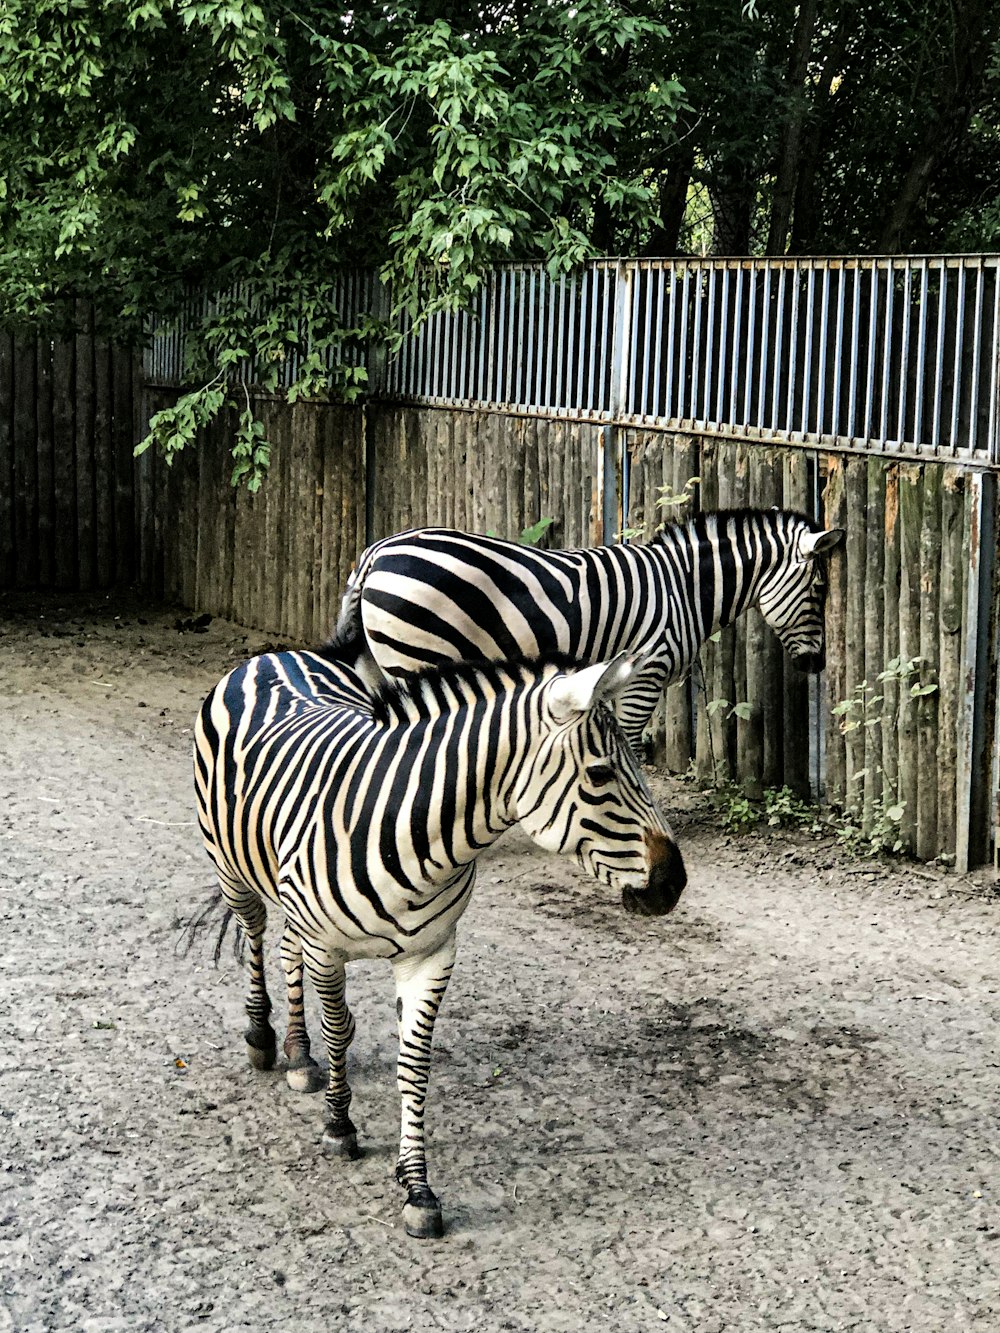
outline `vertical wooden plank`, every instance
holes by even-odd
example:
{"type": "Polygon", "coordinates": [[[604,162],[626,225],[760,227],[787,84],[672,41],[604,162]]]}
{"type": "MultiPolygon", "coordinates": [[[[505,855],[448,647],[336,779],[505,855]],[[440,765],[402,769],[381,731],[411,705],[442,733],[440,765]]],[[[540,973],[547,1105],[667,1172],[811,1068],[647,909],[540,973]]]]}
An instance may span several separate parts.
{"type": "MultiPolygon", "coordinates": [[[[845,610],[846,614],[846,697],[852,697],[866,680],[865,635],[867,536],[867,459],[850,457],[845,460],[845,476],[847,499],[847,531],[846,546],[848,579],[845,610]]],[[[859,777],[865,766],[865,729],[864,725],[846,733],[846,806],[860,815],[863,809],[864,777],[859,777]]]]}
{"type": "MultiPolygon", "coordinates": [[[[885,520],[886,502],[885,464],[878,455],[867,458],[866,564],[864,571],[864,676],[875,695],[884,693],[877,677],[886,667],[884,655],[885,520]]],[[[871,831],[877,806],[881,801],[883,787],[881,726],[864,727],[862,737],[864,748],[863,765],[865,773],[862,789],[862,827],[866,833],[871,831]]]]}
{"type": "MultiPolygon", "coordinates": [[[[696,751],[692,692],[695,688],[690,673],[685,679],[667,688],[664,694],[664,760],[672,772],[688,773],[696,751]]],[[[668,481],[676,492],[682,490],[689,479],[700,474],[700,455],[698,443],[688,435],[661,435],[663,453],[660,467],[653,470],[651,507],[654,526],[663,515],[655,506],[656,485],[668,481]]],[[[680,517],[685,521],[694,515],[693,503],[686,507],[680,517]]]]}
{"type": "MultiPolygon", "coordinates": [[[[770,660],[769,642],[774,636],[755,607],[745,616],[745,694],[751,709],[750,717],[739,724],[742,742],[740,757],[740,774],[745,790],[750,797],[761,798],[765,785],[774,785],[767,781],[766,760],[766,728],[773,723],[774,709],[767,706],[771,685],[767,672],[770,660]]],[[[766,508],[769,464],[759,445],[751,445],[747,462],[750,505],[755,508],[766,508]]],[[[771,753],[776,748],[771,742],[771,753]]]]}
{"type": "MultiPolygon", "coordinates": [[[[920,606],[919,641],[921,657],[920,680],[927,684],[938,684],[940,637],[939,611],[942,556],[941,541],[941,495],[943,464],[928,463],[924,469],[920,545],[920,606]]],[[[941,849],[938,839],[938,799],[939,795],[938,758],[941,742],[938,723],[939,690],[920,696],[912,702],[916,716],[919,774],[917,805],[916,852],[919,859],[928,860],[937,856],[941,849]]]]}
{"type": "Polygon", "coordinates": [[[547,431],[544,444],[546,485],[549,501],[547,512],[555,518],[551,530],[551,547],[566,548],[572,545],[569,536],[568,512],[571,502],[565,486],[565,460],[570,434],[569,422],[560,422],[558,429],[547,431]]]}
{"type": "Polygon", "coordinates": [[[0,330],[0,586],[9,587],[14,585],[16,567],[15,548],[16,538],[14,521],[15,509],[14,493],[13,432],[14,360],[14,341],[11,334],[0,330]]]}
{"type": "Polygon", "coordinates": [[[19,587],[36,586],[38,573],[38,513],[36,423],[36,338],[24,333],[16,339],[14,345],[13,441],[14,489],[15,575],[19,587]]]}
{"type": "Polygon", "coordinates": [[[96,578],[96,537],[94,447],[95,409],[93,311],[88,303],[76,301],[74,454],[75,458],[78,567],[78,587],[87,591],[94,587],[96,578]]]}
{"type": "MultiPolygon", "coordinates": [[[[136,469],[133,453],[135,441],[133,434],[133,373],[137,356],[132,348],[115,345],[112,350],[112,417],[114,550],[115,554],[114,579],[119,586],[133,581],[138,575],[135,548],[135,526],[134,493],[136,469]]],[[[134,387],[138,390],[139,378],[136,374],[134,387]]]]}
{"type": "Polygon", "coordinates": [[[963,553],[965,476],[955,468],[946,468],[942,479],[941,500],[941,545],[939,675],[939,722],[940,744],[938,754],[938,841],[940,851],[952,857],[956,849],[957,811],[957,764],[959,737],[958,727],[964,599],[963,576],[966,562],[963,553]]]}
{"type": "Polygon", "coordinates": [[[38,512],[38,581],[41,587],[48,589],[53,587],[55,580],[55,565],[54,552],[55,536],[53,385],[53,345],[51,335],[39,333],[36,346],[36,432],[38,512]]]}
{"type": "MultiPolygon", "coordinates": [[[[826,613],[826,636],[827,652],[825,717],[827,726],[825,787],[827,800],[833,805],[844,805],[846,797],[846,749],[840,727],[840,720],[832,711],[847,695],[846,639],[849,629],[846,620],[846,593],[848,558],[845,547],[841,546],[832,553],[828,567],[829,585],[826,613]]],[[[848,523],[844,460],[837,455],[825,455],[826,481],[823,494],[825,528],[846,528],[848,523]]]]}
{"type": "MultiPolygon", "coordinates": [[[[900,504],[901,572],[899,605],[900,655],[904,663],[920,655],[920,584],[921,580],[920,543],[922,520],[922,466],[906,465],[900,468],[900,504]]],[[[905,686],[901,689],[898,728],[898,794],[903,807],[900,835],[907,849],[915,848],[919,783],[919,751],[915,709],[905,686]]]]}
{"type": "MultiPolygon", "coordinates": [[[[882,530],[884,537],[883,593],[883,660],[886,670],[900,656],[899,634],[900,630],[899,607],[901,567],[901,540],[899,510],[899,466],[891,463],[887,469],[882,530]]],[[[895,679],[887,679],[881,690],[883,697],[880,726],[882,781],[882,803],[888,810],[898,802],[898,733],[899,685],[895,679]]]]}
{"type": "Polygon", "coordinates": [[[115,481],[112,430],[112,417],[111,354],[108,339],[102,335],[94,338],[94,508],[95,576],[96,586],[103,589],[113,585],[116,562],[114,543],[114,489],[115,481]]]}
{"type": "MultiPolygon", "coordinates": [[[[794,668],[787,656],[783,654],[783,703],[782,740],[783,750],[781,782],[806,800],[810,795],[810,748],[809,677],[794,668]]],[[[803,450],[783,450],[783,507],[799,512],[809,512],[809,476],[807,456],[803,450]]]]}
{"type": "MultiPolygon", "coordinates": [[[[721,781],[725,779],[724,756],[721,752],[721,734],[717,723],[712,720],[707,708],[715,696],[716,645],[708,641],[702,648],[694,670],[696,694],[696,769],[699,777],[708,781],[721,781]]],[[[718,510],[718,447],[714,440],[704,439],[702,443],[700,472],[701,478],[700,495],[701,507],[704,512],[718,510]]]]}

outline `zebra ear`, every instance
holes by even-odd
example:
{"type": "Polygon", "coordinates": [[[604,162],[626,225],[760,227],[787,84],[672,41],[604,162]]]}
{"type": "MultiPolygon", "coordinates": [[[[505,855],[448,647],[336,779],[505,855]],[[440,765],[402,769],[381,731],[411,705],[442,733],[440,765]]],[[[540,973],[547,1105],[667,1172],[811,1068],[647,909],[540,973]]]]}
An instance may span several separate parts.
{"type": "Polygon", "coordinates": [[[582,714],[600,702],[609,700],[625,686],[635,671],[635,659],[627,654],[621,654],[609,663],[601,663],[570,674],[558,676],[549,686],[548,701],[551,712],[557,722],[565,722],[575,715],[582,714]]]}
{"type": "Polygon", "coordinates": [[[845,530],[838,528],[816,533],[806,532],[802,534],[799,544],[799,556],[804,560],[813,559],[827,554],[838,546],[845,536],[845,530]]]}

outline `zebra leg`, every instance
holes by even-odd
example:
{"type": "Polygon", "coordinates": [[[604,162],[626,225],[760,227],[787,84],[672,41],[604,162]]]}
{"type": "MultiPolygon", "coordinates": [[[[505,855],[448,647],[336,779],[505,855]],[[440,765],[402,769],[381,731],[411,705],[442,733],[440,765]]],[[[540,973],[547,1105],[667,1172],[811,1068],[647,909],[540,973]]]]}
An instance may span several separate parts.
{"type": "Polygon", "coordinates": [[[327,1121],[322,1138],[323,1148],[332,1155],[353,1159],[359,1157],[355,1126],[348,1115],[352,1094],[346,1078],[346,1054],[355,1033],[354,1019],[345,1001],[346,976],[343,962],[328,957],[314,958],[306,952],[306,965],[310,978],[318,993],[322,1008],[322,1034],[329,1061],[329,1076],[326,1094],[327,1121]]]}
{"type": "Polygon", "coordinates": [[[245,1008],[250,1022],[245,1037],[249,1062],[256,1069],[265,1071],[273,1068],[276,1056],[276,1040],[274,1031],[269,1022],[272,1005],[266,988],[264,966],[264,935],[267,919],[266,906],[256,892],[235,881],[219,877],[225,900],[245,932],[249,951],[250,986],[245,1008]]]}
{"type": "Polygon", "coordinates": [[[318,1091],[323,1087],[324,1077],[317,1063],[310,1055],[310,1042],[306,1028],[304,1008],[304,968],[301,941],[287,921],[281,943],[281,959],[286,978],[288,1009],[288,1025],[283,1049],[289,1062],[285,1080],[293,1091],[311,1093],[318,1091]]]}
{"type": "Polygon", "coordinates": [[[424,1122],[434,1022],[445,993],[455,959],[455,936],[453,932],[432,954],[418,958],[404,957],[393,963],[397,994],[397,1013],[399,1036],[397,1083],[402,1102],[400,1150],[396,1170],[397,1180],[407,1189],[407,1201],[403,1209],[404,1226],[409,1235],[420,1238],[438,1237],[444,1234],[440,1204],[427,1183],[424,1122]]]}

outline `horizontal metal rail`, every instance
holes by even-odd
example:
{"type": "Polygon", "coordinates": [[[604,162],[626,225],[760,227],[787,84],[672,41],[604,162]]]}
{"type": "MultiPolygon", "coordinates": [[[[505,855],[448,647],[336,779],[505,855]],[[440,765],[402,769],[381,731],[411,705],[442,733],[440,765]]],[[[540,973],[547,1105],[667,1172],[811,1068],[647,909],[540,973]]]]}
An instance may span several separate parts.
{"type": "MultiPolygon", "coordinates": [[[[472,311],[434,315],[415,326],[404,315],[397,324],[398,352],[385,359],[357,337],[331,342],[322,352],[323,365],[368,365],[372,397],[442,406],[459,406],[701,432],[757,440],[1000,465],[1000,256],[885,257],[881,258],[600,260],[555,278],[540,264],[512,263],[489,272],[472,311]]],[[[343,273],[331,285],[331,317],[354,329],[390,300],[371,273],[343,273]]],[[[145,370],[152,382],[178,382],[183,367],[184,319],[172,326],[154,327],[145,370]]],[[[309,349],[299,340],[279,349],[279,387],[294,383],[309,349]]],[[[185,319],[225,315],[227,301],[253,306],[247,293],[238,289],[220,298],[192,303],[185,319]]],[[[250,362],[241,369],[250,384],[260,375],[250,362]]]]}

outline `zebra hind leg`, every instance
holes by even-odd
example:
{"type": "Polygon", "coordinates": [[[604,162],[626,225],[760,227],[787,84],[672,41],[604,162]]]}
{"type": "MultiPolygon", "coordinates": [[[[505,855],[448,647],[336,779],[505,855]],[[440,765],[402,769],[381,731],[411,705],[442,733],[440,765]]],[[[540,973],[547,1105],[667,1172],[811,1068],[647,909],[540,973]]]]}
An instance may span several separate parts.
{"type": "Polygon", "coordinates": [[[245,1037],[249,1062],[256,1069],[264,1071],[274,1068],[276,1056],[276,1040],[274,1031],[269,1021],[272,1005],[266,988],[264,966],[264,935],[267,918],[265,905],[257,893],[236,882],[220,880],[224,897],[244,932],[249,952],[250,985],[245,1009],[250,1022],[245,1037]]]}
{"type": "Polygon", "coordinates": [[[310,1042],[306,1028],[304,1008],[304,968],[301,942],[291,926],[286,923],[281,944],[281,959],[286,978],[288,1005],[288,1026],[283,1048],[289,1063],[285,1079],[293,1091],[308,1093],[319,1091],[324,1085],[324,1076],[317,1063],[310,1053],[310,1042]]]}
{"type": "Polygon", "coordinates": [[[397,1181],[407,1189],[407,1201],[403,1209],[404,1227],[409,1235],[418,1238],[436,1238],[444,1234],[440,1203],[428,1184],[427,1176],[424,1123],[430,1067],[433,1026],[455,962],[455,936],[453,932],[433,953],[418,959],[404,958],[394,961],[399,1039],[397,1083],[401,1099],[401,1127],[400,1150],[396,1170],[397,1181]]]}

